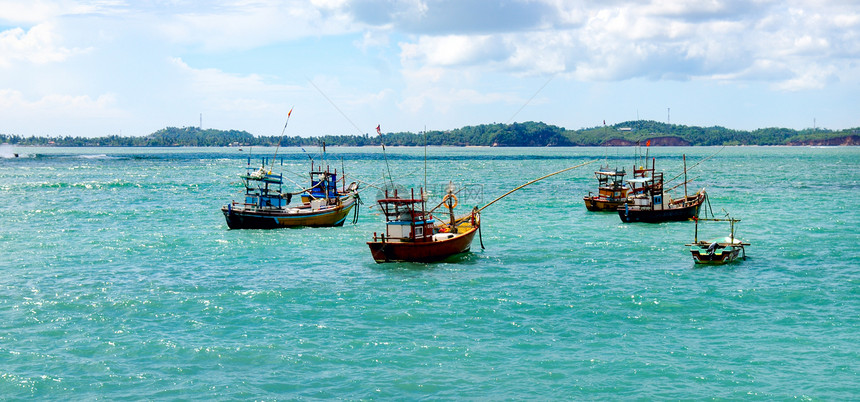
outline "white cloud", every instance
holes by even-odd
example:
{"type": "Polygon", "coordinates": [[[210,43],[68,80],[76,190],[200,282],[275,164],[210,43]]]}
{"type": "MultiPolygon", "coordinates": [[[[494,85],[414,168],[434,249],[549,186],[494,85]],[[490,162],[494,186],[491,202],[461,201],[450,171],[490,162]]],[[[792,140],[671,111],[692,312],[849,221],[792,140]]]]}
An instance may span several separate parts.
{"type": "MultiPolygon", "coordinates": [[[[650,2],[616,1],[584,5],[552,0],[547,2],[552,13],[536,20],[555,21],[550,27],[540,26],[498,34],[423,34],[400,44],[402,64],[412,70],[431,68],[458,70],[470,68],[535,75],[551,72],[562,73],[581,80],[621,80],[643,77],[655,79],[687,80],[691,79],[710,80],[743,79],[752,77],[772,81],[777,88],[819,87],[834,78],[855,79],[857,68],[844,68],[860,57],[860,8],[836,1],[830,2],[793,1],[788,3],[764,1],[740,1],[654,0],[650,2]],[[773,75],[751,73],[773,67],[773,75]]],[[[429,13],[436,15],[441,12],[433,8],[439,3],[428,1],[429,13]]],[[[476,12],[471,18],[480,19],[479,9],[462,8],[476,12]]]]}
{"type": "Polygon", "coordinates": [[[120,0],[99,0],[83,1],[61,0],[31,0],[27,1],[13,0],[0,0],[0,21],[5,21],[15,24],[37,24],[64,16],[73,15],[96,14],[108,14],[120,11],[125,6],[125,2],[120,0]]]}
{"type": "Polygon", "coordinates": [[[16,62],[24,61],[36,64],[41,64],[64,61],[72,55],[86,51],[75,48],[71,49],[61,46],[58,39],[59,35],[50,23],[35,25],[27,31],[21,28],[15,28],[0,32],[0,67],[7,67],[16,62]]]}
{"type": "Polygon", "coordinates": [[[321,10],[303,2],[284,4],[277,2],[257,2],[252,5],[242,4],[228,4],[180,13],[163,18],[156,22],[156,26],[161,35],[172,42],[201,47],[207,51],[218,52],[239,49],[250,49],[275,43],[306,37],[340,34],[359,31],[347,17],[340,13],[321,10]]]}
{"type": "Polygon", "coordinates": [[[120,116],[124,113],[116,108],[116,98],[114,94],[102,94],[95,98],[85,95],[50,94],[35,100],[29,100],[18,90],[1,89],[0,94],[0,109],[5,116],[3,120],[14,120],[38,118],[49,115],[53,118],[67,118],[71,119],[92,118],[103,118],[120,116]]]}
{"type": "Polygon", "coordinates": [[[196,69],[191,67],[179,58],[172,58],[171,62],[187,84],[186,90],[191,91],[193,97],[203,99],[205,104],[210,108],[218,111],[234,113],[252,112],[256,113],[279,112],[284,107],[282,102],[272,102],[268,99],[299,89],[295,87],[267,83],[264,77],[257,74],[248,74],[244,75],[227,73],[213,68],[196,69]]]}
{"type": "Polygon", "coordinates": [[[436,66],[458,66],[479,63],[489,63],[497,60],[505,54],[505,44],[497,36],[484,35],[476,36],[451,35],[440,37],[421,37],[416,44],[402,43],[402,58],[405,64],[415,63],[436,66]]]}

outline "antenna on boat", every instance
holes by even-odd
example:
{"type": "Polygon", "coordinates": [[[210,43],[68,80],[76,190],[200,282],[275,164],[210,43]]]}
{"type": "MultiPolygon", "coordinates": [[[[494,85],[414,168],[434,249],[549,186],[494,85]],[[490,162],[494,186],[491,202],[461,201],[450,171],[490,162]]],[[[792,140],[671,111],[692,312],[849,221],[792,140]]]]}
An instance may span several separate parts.
{"type": "Polygon", "coordinates": [[[379,123],[376,128],[377,133],[380,138],[380,144],[381,142],[384,158],[388,172],[390,184],[392,189],[394,188],[393,180],[393,176],[391,175],[390,166],[388,162],[383,137],[382,139],[381,126],[379,123]]]}
{"type": "Polygon", "coordinates": [[[687,171],[686,160],[686,156],[687,155],[683,154],[684,172],[684,188],[685,204],[687,201],[687,171]]]}
{"type": "Polygon", "coordinates": [[[293,108],[292,106],[288,113],[286,121],[283,129],[278,141],[275,152],[270,165],[270,171],[273,166],[275,158],[276,159],[280,144],[283,140],[283,136],[288,125],[293,108]]]}
{"type": "MultiPolygon", "coordinates": [[[[424,131],[424,137],[425,141],[424,150],[424,191],[427,191],[427,150],[428,142],[427,135],[426,126],[425,124],[424,131]]],[[[423,195],[426,193],[422,192],[422,198],[423,200],[423,195]]]]}
{"type": "MultiPolygon", "coordinates": [[[[608,146],[604,146],[604,162],[606,163],[607,167],[609,166],[608,157],[608,146]]],[[[605,119],[603,120],[604,134],[604,141],[608,140],[607,132],[607,128],[605,119]]]]}

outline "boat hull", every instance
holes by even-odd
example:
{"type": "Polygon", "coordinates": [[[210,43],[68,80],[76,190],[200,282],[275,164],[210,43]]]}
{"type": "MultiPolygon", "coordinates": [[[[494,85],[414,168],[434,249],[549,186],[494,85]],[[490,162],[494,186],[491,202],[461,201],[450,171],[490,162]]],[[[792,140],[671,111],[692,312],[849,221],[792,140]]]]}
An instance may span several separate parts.
{"type": "Polygon", "coordinates": [[[700,204],[696,205],[676,208],[669,208],[660,210],[629,208],[622,206],[618,207],[617,211],[622,221],[626,223],[636,222],[657,223],[668,221],[683,221],[691,219],[698,214],[700,204]]]}
{"type": "Polygon", "coordinates": [[[687,202],[676,201],[663,208],[657,209],[650,207],[641,207],[634,205],[624,204],[618,207],[617,211],[622,222],[629,223],[634,222],[657,223],[669,221],[680,221],[691,220],[693,217],[698,216],[699,210],[706,197],[704,191],[702,191],[693,196],[686,197],[687,202]]]}
{"type": "Polygon", "coordinates": [[[615,211],[621,206],[626,203],[626,199],[622,199],[617,201],[613,201],[605,199],[600,198],[595,196],[591,197],[587,196],[583,198],[586,207],[588,211],[596,212],[615,211]]]}
{"type": "Polygon", "coordinates": [[[695,263],[700,264],[710,264],[715,265],[726,264],[735,261],[739,257],[746,259],[744,246],[749,244],[735,238],[733,236],[719,238],[700,242],[689,245],[691,253],[695,263]]]}
{"type": "Polygon", "coordinates": [[[712,254],[699,250],[695,248],[691,249],[691,253],[696,264],[703,264],[720,265],[729,263],[737,259],[740,254],[741,250],[740,248],[729,247],[731,248],[724,249],[712,254]]]}
{"type": "Polygon", "coordinates": [[[375,241],[367,243],[374,259],[377,263],[392,262],[431,262],[440,261],[452,256],[469,251],[477,229],[473,227],[468,231],[450,239],[430,242],[395,242],[375,241]]]}
{"type": "Polygon", "coordinates": [[[325,227],[342,226],[354,205],[354,198],[340,205],[315,211],[308,210],[295,212],[295,208],[282,208],[271,210],[250,210],[234,209],[228,206],[222,207],[222,211],[229,229],[271,229],[291,227],[325,227]]]}

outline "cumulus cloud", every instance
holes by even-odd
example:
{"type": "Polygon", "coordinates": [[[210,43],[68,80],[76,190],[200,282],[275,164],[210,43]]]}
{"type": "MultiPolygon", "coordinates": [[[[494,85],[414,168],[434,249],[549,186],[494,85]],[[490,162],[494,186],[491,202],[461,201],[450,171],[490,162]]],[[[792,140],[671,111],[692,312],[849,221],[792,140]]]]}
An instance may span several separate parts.
{"type": "MultiPolygon", "coordinates": [[[[613,1],[585,6],[562,1],[532,2],[462,2],[459,7],[442,0],[422,2],[418,17],[395,18],[402,13],[392,12],[388,24],[416,34],[414,38],[400,43],[402,63],[408,68],[437,68],[458,69],[475,66],[531,74],[559,73],[581,80],[623,80],[637,78],[681,80],[741,79],[752,76],[772,80],[775,87],[785,89],[805,87],[798,82],[814,87],[847,74],[856,74],[857,68],[845,69],[846,65],[860,56],[860,8],[841,2],[816,2],[799,0],[790,2],[740,1],[653,0],[649,2],[613,1]],[[774,67],[772,78],[750,73],[768,66],[774,67]],[[521,23],[501,23],[512,21],[515,13],[523,16],[521,23]],[[450,25],[433,21],[461,21],[450,25]],[[509,15],[506,8],[519,11],[509,15]]],[[[354,18],[370,23],[374,22],[359,13],[354,18]]]]}
{"type": "Polygon", "coordinates": [[[0,67],[8,66],[15,62],[24,61],[36,64],[42,64],[62,61],[74,54],[86,51],[75,48],[71,49],[61,46],[58,42],[58,35],[51,24],[46,23],[37,25],[26,31],[21,28],[14,28],[0,32],[0,67]]]}

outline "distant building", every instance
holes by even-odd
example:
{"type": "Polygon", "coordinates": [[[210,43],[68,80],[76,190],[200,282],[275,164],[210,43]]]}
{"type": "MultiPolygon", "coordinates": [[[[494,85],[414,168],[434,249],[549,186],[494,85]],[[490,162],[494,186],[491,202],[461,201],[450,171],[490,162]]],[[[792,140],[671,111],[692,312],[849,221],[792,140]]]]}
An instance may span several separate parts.
{"type": "Polygon", "coordinates": [[[621,127],[616,130],[620,131],[625,132],[633,131],[633,129],[629,127],[621,127]]]}

